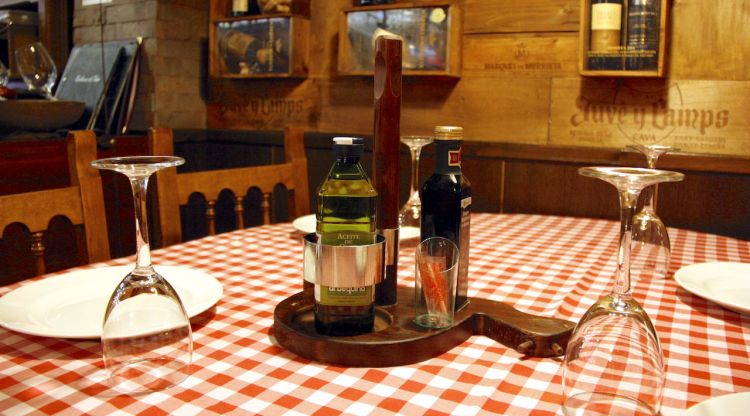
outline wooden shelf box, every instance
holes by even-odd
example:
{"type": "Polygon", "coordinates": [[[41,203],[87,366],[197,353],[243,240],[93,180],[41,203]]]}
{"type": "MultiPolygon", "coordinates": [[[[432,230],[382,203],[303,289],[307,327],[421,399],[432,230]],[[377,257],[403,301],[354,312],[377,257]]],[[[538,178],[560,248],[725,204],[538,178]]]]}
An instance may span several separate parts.
{"type": "Polygon", "coordinates": [[[461,11],[457,4],[450,2],[422,1],[407,3],[349,8],[342,11],[339,22],[339,41],[338,74],[343,75],[373,75],[375,38],[382,35],[393,35],[401,37],[404,41],[402,75],[410,75],[460,77],[461,65],[461,11]]]}
{"type": "Polygon", "coordinates": [[[258,78],[307,77],[307,66],[309,20],[303,17],[284,14],[223,19],[213,22],[210,31],[210,73],[211,77],[232,78],[258,78]]]}
{"type": "Polygon", "coordinates": [[[209,37],[209,76],[216,78],[302,78],[307,76],[308,60],[309,16],[294,12],[306,9],[309,14],[309,2],[305,1],[292,2],[291,13],[280,13],[230,17],[231,0],[212,0],[210,8],[209,37]]]}
{"type": "Polygon", "coordinates": [[[581,0],[580,47],[580,74],[586,76],[637,77],[661,77],[665,75],[666,36],[668,19],[668,0],[620,0],[603,3],[597,0],[581,0]]]}

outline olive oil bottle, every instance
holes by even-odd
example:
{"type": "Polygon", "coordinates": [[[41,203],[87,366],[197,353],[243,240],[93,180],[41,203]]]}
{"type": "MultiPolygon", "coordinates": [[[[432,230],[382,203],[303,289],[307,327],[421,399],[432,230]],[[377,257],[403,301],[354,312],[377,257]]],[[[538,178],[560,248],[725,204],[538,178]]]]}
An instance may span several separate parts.
{"type": "MultiPolygon", "coordinates": [[[[362,138],[335,137],[333,146],[336,156],[336,160],[326,178],[318,189],[317,224],[316,230],[320,244],[343,246],[369,245],[376,243],[376,215],[377,193],[359,162],[364,147],[362,138]]],[[[315,283],[315,325],[317,332],[324,335],[345,336],[372,332],[374,323],[374,284],[367,286],[353,286],[347,282],[347,276],[336,276],[337,287],[327,286],[315,283]]]]}

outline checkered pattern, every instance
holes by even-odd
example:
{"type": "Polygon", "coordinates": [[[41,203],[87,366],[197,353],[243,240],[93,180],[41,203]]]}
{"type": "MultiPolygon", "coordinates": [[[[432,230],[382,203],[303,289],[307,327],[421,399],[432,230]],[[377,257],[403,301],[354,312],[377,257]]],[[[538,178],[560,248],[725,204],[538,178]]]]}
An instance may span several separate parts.
{"type": "MultiPolygon", "coordinates": [[[[301,235],[286,223],[227,233],[153,252],[154,263],[190,266],[211,273],[224,284],[224,295],[215,308],[193,319],[195,350],[191,377],[172,390],[135,397],[113,395],[103,384],[99,342],[40,338],[0,330],[0,414],[161,414],[194,415],[227,414],[300,415],[477,414],[560,415],[562,362],[557,359],[525,359],[516,352],[484,337],[473,337],[447,353],[418,364],[391,368],[347,368],[323,365],[296,356],[277,345],[271,334],[275,304],[301,289],[301,235]]],[[[615,264],[618,224],[611,221],[549,216],[473,214],[469,296],[504,301],[525,312],[577,320],[596,299],[610,290],[615,264]]],[[[671,279],[635,282],[634,297],[648,311],[660,335],[665,355],[667,378],[662,409],[663,415],[684,415],[684,409],[707,398],[750,389],[750,316],[732,312],[683,290],[671,279]]],[[[672,272],[685,265],[708,261],[750,261],[750,242],[672,228],[673,253],[672,272]]],[[[401,252],[400,283],[413,284],[413,248],[403,247],[401,252]]],[[[107,264],[127,264],[133,259],[117,259],[107,264]]],[[[13,289],[16,285],[0,289],[0,296],[13,289]]]]}

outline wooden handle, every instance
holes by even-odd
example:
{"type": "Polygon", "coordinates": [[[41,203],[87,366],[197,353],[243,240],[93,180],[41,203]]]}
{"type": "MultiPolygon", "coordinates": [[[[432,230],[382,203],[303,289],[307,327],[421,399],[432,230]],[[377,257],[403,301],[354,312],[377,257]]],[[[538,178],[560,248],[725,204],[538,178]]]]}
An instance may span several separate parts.
{"type": "Polygon", "coordinates": [[[347,366],[368,367],[382,367],[407,365],[423,361],[447,352],[473,335],[480,335],[488,337],[530,357],[553,357],[563,355],[575,323],[566,320],[523,313],[504,303],[478,298],[470,298],[468,305],[456,313],[453,326],[445,329],[428,330],[417,326],[414,322],[414,287],[398,286],[400,303],[387,307],[375,307],[375,330],[371,333],[347,337],[330,337],[318,334],[315,329],[313,312],[314,298],[311,292],[300,292],[279,303],[275,308],[273,334],[281,346],[303,357],[323,363],[347,366]]]}
{"type": "MultiPolygon", "coordinates": [[[[382,36],[376,39],[374,77],[374,113],[373,180],[374,186],[379,195],[378,226],[379,230],[396,230],[399,226],[399,158],[401,87],[402,40],[395,38],[382,36]]],[[[379,305],[391,305],[397,302],[396,286],[397,282],[397,248],[393,263],[385,264],[385,275],[382,282],[376,286],[375,302],[379,305]]],[[[391,247],[397,247],[397,233],[395,233],[396,241],[391,242],[391,247]]]]}

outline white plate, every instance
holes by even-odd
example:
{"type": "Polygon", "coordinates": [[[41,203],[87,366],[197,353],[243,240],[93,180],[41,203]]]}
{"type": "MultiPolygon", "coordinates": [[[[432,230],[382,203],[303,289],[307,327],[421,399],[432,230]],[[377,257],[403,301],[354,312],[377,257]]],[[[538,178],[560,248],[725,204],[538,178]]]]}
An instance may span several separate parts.
{"type": "Polygon", "coordinates": [[[316,219],[315,214],[308,215],[302,216],[295,219],[292,224],[294,228],[303,233],[308,234],[316,231],[316,219]]]}
{"type": "MultiPolygon", "coordinates": [[[[295,229],[303,233],[308,234],[316,231],[316,219],[315,214],[310,214],[295,219],[292,224],[295,229]]],[[[419,237],[420,233],[419,229],[415,227],[405,227],[400,229],[399,240],[405,240],[419,237]]]]}
{"type": "Polygon", "coordinates": [[[743,392],[724,395],[725,396],[714,397],[690,407],[687,412],[687,416],[722,416],[747,414],[750,403],[750,392],[743,392]]]}
{"type": "Polygon", "coordinates": [[[750,313],[750,263],[728,262],[711,262],[694,264],[680,268],[674,275],[678,284],[687,291],[717,303],[729,309],[743,313],[750,313]]]}
{"type": "MultiPolygon", "coordinates": [[[[133,266],[115,266],[74,271],[54,276],[19,287],[0,298],[0,326],[14,331],[32,335],[62,338],[91,339],[100,337],[103,318],[107,302],[118,283],[132,270],[133,266]]],[[[155,266],[156,270],[174,287],[184,304],[186,311],[191,318],[210,308],[221,298],[223,289],[220,283],[212,276],[202,271],[185,267],[169,266],[155,266]]]]}

